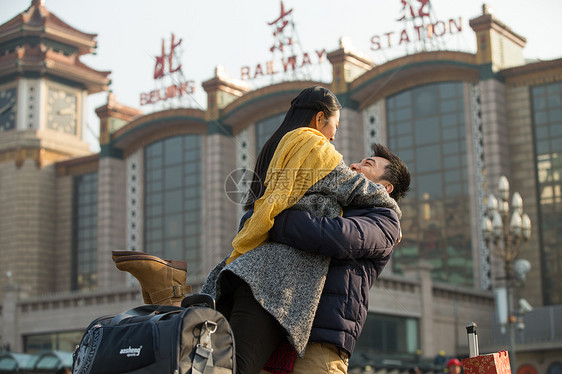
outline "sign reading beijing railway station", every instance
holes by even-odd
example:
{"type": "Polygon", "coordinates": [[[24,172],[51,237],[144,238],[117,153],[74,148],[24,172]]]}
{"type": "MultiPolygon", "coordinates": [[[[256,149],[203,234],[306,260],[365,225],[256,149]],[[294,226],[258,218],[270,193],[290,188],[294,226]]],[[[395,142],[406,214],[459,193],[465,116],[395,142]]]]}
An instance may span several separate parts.
{"type": "MultiPolygon", "coordinates": [[[[426,44],[432,43],[442,37],[462,32],[462,17],[443,20],[435,19],[432,10],[430,0],[399,0],[401,5],[400,16],[395,21],[399,22],[404,26],[400,29],[373,35],[370,40],[370,50],[377,51],[397,47],[405,47],[417,44],[423,45],[423,50],[427,50],[426,44]]],[[[272,59],[264,63],[259,63],[254,66],[242,66],[241,71],[241,80],[252,80],[267,76],[272,76],[279,73],[284,74],[298,71],[314,65],[323,63],[327,55],[326,49],[317,49],[311,52],[294,53],[296,42],[296,34],[292,20],[293,9],[286,9],[282,0],[280,16],[267,24],[273,27],[274,44],[268,49],[272,54],[272,59]],[[275,52],[282,55],[279,59],[275,59],[275,52]]]]}
{"type": "Polygon", "coordinates": [[[161,84],[161,88],[156,89],[149,92],[140,94],[140,105],[153,104],[175,98],[180,98],[185,95],[189,95],[195,93],[195,82],[191,80],[186,80],[183,76],[181,63],[176,50],[181,44],[183,39],[176,40],[175,36],[172,32],[169,51],[167,54],[164,38],[162,42],[160,55],[155,57],[155,61],[153,79],[161,84]]]}

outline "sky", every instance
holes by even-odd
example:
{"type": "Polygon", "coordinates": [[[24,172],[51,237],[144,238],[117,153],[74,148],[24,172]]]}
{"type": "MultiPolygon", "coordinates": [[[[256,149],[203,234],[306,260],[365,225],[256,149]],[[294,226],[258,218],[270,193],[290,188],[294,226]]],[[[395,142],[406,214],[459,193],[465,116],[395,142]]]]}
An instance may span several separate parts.
{"type": "MultiPolygon", "coordinates": [[[[278,69],[282,69],[282,57],[278,51],[273,55],[269,48],[275,43],[274,26],[267,25],[281,15],[280,0],[158,0],[45,0],[46,8],[73,27],[83,32],[97,34],[97,55],[83,56],[80,60],[96,70],[111,71],[111,89],[120,103],[139,109],[146,113],[161,109],[171,102],[140,106],[140,95],[165,86],[165,81],[154,79],[155,57],[161,55],[162,41],[169,52],[172,33],[182,41],[177,50],[184,80],[193,81],[194,93],[185,104],[198,109],[206,109],[206,96],[200,83],[212,78],[219,64],[231,78],[241,79],[244,66],[251,78],[259,73],[258,64],[265,73],[267,61],[273,60],[278,69]]],[[[285,11],[293,10],[285,19],[291,19],[294,25],[293,39],[297,64],[302,64],[305,53],[311,58],[308,70],[310,79],[331,82],[331,68],[325,57],[320,64],[317,51],[335,51],[339,46],[340,38],[345,37],[357,51],[379,64],[406,54],[405,43],[398,47],[404,22],[396,20],[404,14],[401,0],[283,0],[285,11]],[[373,41],[377,35],[382,47],[377,49],[373,41]],[[386,33],[392,33],[390,48],[386,33]]],[[[525,58],[545,60],[562,58],[562,43],[556,40],[562,33],[562,0],[486,0],[493,14],[515,32],[528,40],[524,52],[525,58]]],[[[476,52],[476,40],[468,21],[481,14],[483,1],[475,0],[431,0],[432,19],[436,21],[453,19],[462,26],[462,31],[447,32],[439,40],[446,49],[459,50],[472,53],[476,52]]],[[[93,110],[107,102],[107,92],[90,95],[88,100],[87,119],[92,149],[96,151],[99,122],[93,110]]],[[[0,0],[0,25],[30,7],[32,0],[0,0]]],[[[245,80],[254,89],[272,83],[272,76],[258,74],[257,78],[245,80]]],[[[411,0],[411,4],[416,8],[419,0],[411,0]]],[[[409,38],[415,39],[414,33],[408,30],[409,38]]],[[[276,74],[273,79],[282,79],[282,74],[276,74]]]]}

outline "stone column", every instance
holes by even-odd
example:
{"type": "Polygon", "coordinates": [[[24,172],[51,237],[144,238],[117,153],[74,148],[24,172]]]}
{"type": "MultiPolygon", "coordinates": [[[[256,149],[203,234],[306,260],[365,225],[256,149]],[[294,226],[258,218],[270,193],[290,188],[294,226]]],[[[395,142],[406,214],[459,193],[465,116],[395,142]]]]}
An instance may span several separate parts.
{"type": "Polygon", "coordinates": [[[97,253],[97,263],[98,287],[102,289],[125,285],[123,274],[125,273],[117,270],[111,258],[111,251],[116,250],[125,250],[126,242],[125,238],[126,232],[126,169],[124,160],[111,157],[104,157],[99,160],[98,183],[98,229],[97,240],[98,244],[97,253]]]}
{"type": "Polygon", "coordinates": [[[482,5],[482,15],[476,18],[470,20],[469,24],[476,34],[477,46],[476,60],[477,64],[490,64],[493,72],[510,67],[515,66],[525,65],[525,60],[523,54],[523,49],[526,43],[526,39],[513,31],[489,12],[489,7],[486,5],[482,5]]]}
{"type": "Polygon", "coordinates": [[[408,266],[404,268],[404,274],[409,278],[416,278],[420,283],[420,300],[421,310],[419,324],[420,322],[420,345],[425,356],[435,356],[438,352],[435,340],[436,333],[434,323],[434,316],[435,314],[433,308],[434,303],[433,296],[433,285],[431,275],[432,265],[421,260],[417,265],[408,266]]]}
{"type": "Polygon", "coordinates": [[[208,102],[206,114],[208,129],[203,150],[202,168],[206,171],[203,175],[203,185],[206,189],[202,191],[203,201],[203,209],[202,213],[203,225],[203,248],[204,252],[201,272],[192,278],[193,283],[198,283],[203,281],[210,270],[232,250],[232,240],[237,232],[238,222],[236,202],[232,201],[225,190],[225,182],[236,169],[236,140],[232,133],[232,128],[220,122],[220,110],[250,90],[249,85],[245,82],[231,78],[221,66],[216,66],[214,77],[201,83],[207,94],[208,102]]]}
{"type": "Polygon", "coordinates": [[[348,96],[348,84],[361,75],[373,68],[374,64],[371,59],[356,51],[351,44],[350,40],[346,38],[340,38],[340,48],[327,54],[327,57],[332,65],[333,75],[333,80],[330,88],[338,97],[343,107],[341,111],[340,120],[341,127],[339,129],[334,144],[337,150],[342,153],[347,164],[356,162],[366,156],[361,148],[356,146],[357,142],[357,137],[363,135],[365,126],[359,110],[358,103],[351,100],[348,96]]]}
{"type": "Polygon", "coordinates": [[[237,231],[238,226],[237,207],[235,199],[231,199],[232,193],[230,195],[225,189],[225,179],[239,175],[234,172],[236,168],[235,141],[234,137],[216,133],[207,135],[204,150],[203,167],[206,171],[203,175],[203,186],[205,186],[203,206],[203,223],[204,253],[202,257],[203,261],[200,269],[201,273],[195,275],[197,280],[203,281],[211,269],[228,254],[232,251],[232,241],[237,231]]]}
{"type": "Polygon", "coordinates": [[[422,305],[421,314],[420,326],[421,336],[421,344],[423,352],[431,356],[437,354],[437,349],[435,339],[436,334],[434,326],[433,295],[433,285],[431,275],[432,265],[425,262],[419,262],[418,274],[421,285],[421,307],[422,305]]]}
{"type": "MultiPolygon", "coordinates": [[[[124,126],[134,118],[142,114],[141,111],[118,103],[114,94],[109,93],[106,105],[97,108],[96,113],[100,119],[100,143],[101,149],[99,162],[98,179],[98,238],[97,259],[98,287],[102,289],[118,287],[126,284],[125,273],[118,270],[111,259],[111,250],[126,250],[126,237],[127,185],[126,181],[127,175],[126,162],[123,158],[122,150],[115,148],[112,143],[112,134],[124,126]]],[[[135,203],[141,204],[141,200],[135,203]]]]}
{"type": "Polygon", "coordinates": [[[372,69],[375,65],[371,59],[357,51],[353,47],[350,40],[346,38],[340,38],[340,48],[327,54],[327,57],[332,65],[333,73],[333,79],[331,89],[335,94],[339,95],[348,92],[348,83],[353,81],[359,76],[372,69]]]}
{"type": "Polygon", "coordinates": [[[20,346],[21,344],[17,326],[18,326],[18,305],[20,292],[19,288],[12,279],[12,275],[9,271],[7,275],[8,279],[7,283],[3,288],[3,294],[1,319],[0,328],[0,350],[8,350],[14,352],[19,352],[23,351],[23,347],[20,346]]]}
{"type": "Polygon", "coordinates": [[[237,80],[230,77],[222,66],[217,66],[215,69],[215,76],[201,84],[207,94],[207,108],[206,115],[208,122],[217,121],[220,115],[220,110],[250,90],[249,84],[243,81],[237,80]]]}

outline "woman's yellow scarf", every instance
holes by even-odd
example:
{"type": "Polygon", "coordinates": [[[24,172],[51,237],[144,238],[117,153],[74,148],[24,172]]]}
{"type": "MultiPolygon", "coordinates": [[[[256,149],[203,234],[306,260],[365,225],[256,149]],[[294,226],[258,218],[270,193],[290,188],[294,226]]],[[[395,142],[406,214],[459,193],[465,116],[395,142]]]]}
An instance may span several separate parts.
{"type": "Polygon", "coordinates": [[[264,184],[266,188],[264,195],[255,202],[253,214],[245,223],[243,228],[233,240],[233,251],[226,262],[230,263],[243,254],[257,247],[268,239],[268,232],[273,226],[275,217],[282,211],[293,206],[314,184],[327,175],[337,166],[342,159],[341,155],[321,132],[311,128],[303,127],[287,133],[281,140],[276,149],[269,166],[264,184]]]}

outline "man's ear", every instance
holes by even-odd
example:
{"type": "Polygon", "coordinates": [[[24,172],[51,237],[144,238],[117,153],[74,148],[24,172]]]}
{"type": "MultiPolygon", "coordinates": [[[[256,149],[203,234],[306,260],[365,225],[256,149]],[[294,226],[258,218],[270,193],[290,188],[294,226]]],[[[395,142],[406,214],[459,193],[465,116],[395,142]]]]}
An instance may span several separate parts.
{"type": "Polygon", "coordinates": [[[384,186],[388,194],[392,193],[393,189],[394,189],[393,185],[389,182],[387,181],[383,181],[381,184],[384,186]]]}

